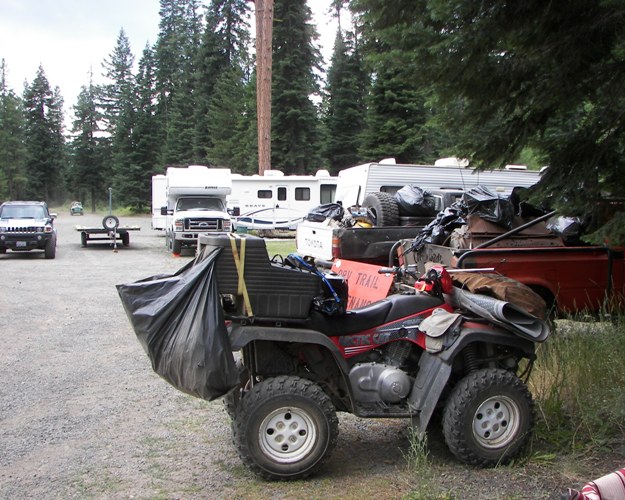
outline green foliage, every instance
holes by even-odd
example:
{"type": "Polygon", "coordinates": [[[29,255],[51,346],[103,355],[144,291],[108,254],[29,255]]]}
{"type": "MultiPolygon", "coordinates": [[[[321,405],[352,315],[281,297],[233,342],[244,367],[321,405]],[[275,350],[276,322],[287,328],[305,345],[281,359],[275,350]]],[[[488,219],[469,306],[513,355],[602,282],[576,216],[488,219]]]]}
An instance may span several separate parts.
{"type": "Polygon", "coordinates": [[[22,102],[6,84],[6,67],[3,59],[0,68],[0,200],[9,199],[20,199],[23,195],[27,180],[25,172],[26,154],[24,131],[25,126],[22,102]]]}
{"type": "Polygon", "coordinates": [[[25,116],[25,135],[27,139],[25,143],[27,155],[26,166],[26,175],[28,180],[24,195],[30,198],[43,200],[51,204],[61,197],[61,174],[64,167],[65,157],[63,130],[63,102],[58,87],[52,90],[41,65],[33,82],[25,87],[23,101],[25,116]]]}
{"type": "Polygon", "coordinates": [[[591,447],[596,450],[612,441],[625,439],[625,396],[622,390],[625,373],[623,336],[625,332],[623,317],[613,317],[613,323],[559,321],[556,330],[538,352],[538,360],[530,381],[538,406],[541,418],[537,432],[537,437],[550,443],[562,452],[574,452],[591,447]]]}
{"type": "Polygon", "coordinates": [[[366,106],[364,100],[368,86],[368,76],[364,70],[362,56],[355,46],[353,35],[348,35],[345,39],[339,30],[336,37],[331,64],[327,76],[327,84],[325,94],[323,125],[325,134],[324,145],[324,156],[327,163],[335,174],[340,170],[360,163],[361,158],[358,152],[365,123],[366,106]]]}
{"type": "Polygon", "coordinates": [[[98,90],[91,81],[88,86],[83,86],[74,109],[75,118],[72,129],[73,136],[70,145],[70,161],[65,174],[65,180],[70,198],[83,201],[85,204],[89,199],[91,203],[91,210],[95,211],[97,202],[104,198],[105,188],[104,183],[108,176],[109,171],[108,167],[109,141],[100,135],[100,125],[102,117],[97,103],[98,97],[98,90]]]}
{"type": "Polygon", "coordinates": [[[317,109],[309,96],[320,93],[314,71],[319,67],[321,59],[319,52],[312,43],[317,36],[314,26],[310,24],[311,14],[310,8],[299,0],[276,0],[274,6],[272,98],[272,167],[288,173],[308,173],[317,169],[321,162],[317,109]]]}
{"type": "Polygon", "coordinates": [[[458,2],[446,0],[399,0],[391,3],[378,0],[356,0],[353,5],[361,12],[380,58],[390,59],[395,55],[404,60],[403,67],[419,90],[431,89],[436,105],[436,124],[449,133],[453,155],[470,159],[474,165],[489,168],[502,166],[517,159],[524,148],[530,146],[549,167],[541,182],[542,196],[548,196],[554,206],[566,214],[593,212],[604,193],[621,194],[625,185],[625,120],[621,112],[625,102],[621,84],[625,71],[625,3],[598,0],[568,3],[565,9],[557,3],[534,0],[523,2],[491,0],[480,2],[458,2]]]}

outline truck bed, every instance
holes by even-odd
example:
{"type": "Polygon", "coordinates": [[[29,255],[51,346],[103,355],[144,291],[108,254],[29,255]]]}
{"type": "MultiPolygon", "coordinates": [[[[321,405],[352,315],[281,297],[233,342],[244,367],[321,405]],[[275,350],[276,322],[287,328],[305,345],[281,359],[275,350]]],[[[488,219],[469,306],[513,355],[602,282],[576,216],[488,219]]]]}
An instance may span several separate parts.
{"type": "Polygon", "coordinates": [[[548,302],[556,306],[559,313],[586,312],[598,312],[608,305],[624,304],[625,265],[625,248],[608,248],[599,246],[577,247],[556,246],[552,247],[532,247],[465,249],[454,249],[438,245],[426,244],[416,257],[417,266],[421,267],[427,262],[436,262],[462,269],[493,268],[495,272],[499,273],[529,286],[548,302]]]}

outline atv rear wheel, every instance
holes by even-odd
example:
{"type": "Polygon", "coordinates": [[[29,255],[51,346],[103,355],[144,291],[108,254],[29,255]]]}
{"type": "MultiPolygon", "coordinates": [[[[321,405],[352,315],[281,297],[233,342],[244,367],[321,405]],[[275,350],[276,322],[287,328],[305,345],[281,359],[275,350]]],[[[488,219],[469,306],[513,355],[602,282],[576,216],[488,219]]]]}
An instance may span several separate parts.
{"type": "Polygon", "coordinates": [[[530,437],[533,426],[533,400],[525,385],[514,373],[500,369],[482,369],[469,374],[456,385],[449,397],[444,410],[443,429],[446,443],[454,455],[466,464],[489,466],[507,463],[520,453],[530,437]]]}
{"type": "Polygon", "coordinates": [[[257,474],[268,480],[293,480],[305,478],[317,470],[335,447],[338,435],[338,420],[331,400],[318,385],[308,380],[292,376],[281,376],[258,383],[246,393],[238,406],[233,422],[234,442],[242,461],[257,474]]]}

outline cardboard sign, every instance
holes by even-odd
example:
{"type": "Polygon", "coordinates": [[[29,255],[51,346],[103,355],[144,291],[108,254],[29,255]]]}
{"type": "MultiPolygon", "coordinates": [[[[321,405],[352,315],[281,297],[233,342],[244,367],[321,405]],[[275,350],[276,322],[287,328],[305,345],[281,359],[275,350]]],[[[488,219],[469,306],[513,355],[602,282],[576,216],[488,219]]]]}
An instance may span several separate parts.
{"type": "Polygon", "coordinates": [[[379,274],[378,271],[381,267],[353,261],[339,259],[334,262],[331,270],[343,276],[346,280],[348,284],[348,309],[354,309],[362,307],[386,297],[393,281],[393,276],[389,274],[379,274]]]}

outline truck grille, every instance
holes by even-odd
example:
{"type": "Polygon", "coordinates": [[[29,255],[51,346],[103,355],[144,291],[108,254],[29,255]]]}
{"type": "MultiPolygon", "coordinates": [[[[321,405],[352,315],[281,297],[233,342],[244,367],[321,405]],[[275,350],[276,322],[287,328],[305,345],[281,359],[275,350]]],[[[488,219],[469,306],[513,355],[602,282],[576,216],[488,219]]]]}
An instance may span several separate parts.
{"type": "Polygon", "coordinates": [[[185,221],[185,230],[198,231],[220,231],[224,228],[222,226],[223,222],[221,219],[215,218],[186,218],[185,221]]]}
{"type": "Polygon", "coordinates": [[[4,232],[13,233],[28,233],[32,234],[37,233],[43,233],[44,231],[44,227],[30,226],[28,227],[8,227],[4,228],[4,232]]]}

